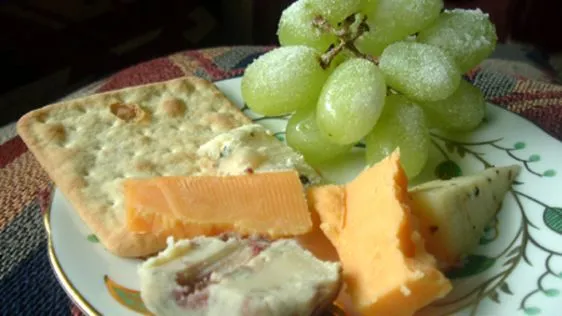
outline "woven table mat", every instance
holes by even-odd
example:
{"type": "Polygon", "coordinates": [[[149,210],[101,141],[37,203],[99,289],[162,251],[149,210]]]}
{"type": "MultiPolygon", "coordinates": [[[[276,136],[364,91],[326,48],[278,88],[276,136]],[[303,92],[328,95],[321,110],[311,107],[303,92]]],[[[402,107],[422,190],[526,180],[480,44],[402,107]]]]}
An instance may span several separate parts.
{"type": "MultiPolygon", "coordinates": [[[[42,214],[52,188],[50,180],[16,133],[14,123],[0,128],[0,290],[1,296],[0,315],[79,315],[80,311],[68,298],[54,276],[48,260],[46,243],[47,237],[43,227],[42,214]]],[[[562,140],[562,86],[554,83],[554,77],[529,65],[501,60],[487,60],[479,67],[467,74],[467,78],[482,90],[489,102],[499,105],[528,119],[555,138],[562,140]]],[[[152,60],[121,71],[110,77],[71,94],[68,98],[73,98],[93,93],[170,79],[186,75],[195,75],[213,81],[240,76],[248,64],[272,47],[225,47],[183,52],[152,60]]]]}

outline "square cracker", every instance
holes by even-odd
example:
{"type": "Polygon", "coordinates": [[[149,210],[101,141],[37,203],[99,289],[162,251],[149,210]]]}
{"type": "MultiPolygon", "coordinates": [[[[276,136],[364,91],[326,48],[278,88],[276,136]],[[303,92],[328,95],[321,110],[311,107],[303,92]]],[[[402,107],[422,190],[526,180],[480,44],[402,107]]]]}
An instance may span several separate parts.
{"type": "Polygon", "coordinates": [[[198,147],[220,133],[252,122],[211,83],[197,77],[184,77],[164,82],[127,88],[54,104],[29,112],[18,121],[17,128],[20,136],[45,170],[76,210],[82,219],[110,252],[122,257],[135,257],[149,255],[165,247],[165,240],[154,236],[129,233],[125,227],[124,198],[122,192],[122,179],[130,177],[146,177],[176,175],[194,175],[200,173],[202,163],[196,154],[198,147]]]}

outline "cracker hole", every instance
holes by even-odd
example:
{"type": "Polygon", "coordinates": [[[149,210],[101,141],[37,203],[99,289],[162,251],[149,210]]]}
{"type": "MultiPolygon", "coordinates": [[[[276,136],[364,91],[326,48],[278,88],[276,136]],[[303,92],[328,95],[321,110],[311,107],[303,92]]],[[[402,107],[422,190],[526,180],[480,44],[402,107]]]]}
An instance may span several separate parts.
{"type": "Polygon", "coordinates": [[[39,113],[38,115],[37,113],[36,120],[40,123],[45,123],[47,119],[47,117],[46,113],[39,113]]]}

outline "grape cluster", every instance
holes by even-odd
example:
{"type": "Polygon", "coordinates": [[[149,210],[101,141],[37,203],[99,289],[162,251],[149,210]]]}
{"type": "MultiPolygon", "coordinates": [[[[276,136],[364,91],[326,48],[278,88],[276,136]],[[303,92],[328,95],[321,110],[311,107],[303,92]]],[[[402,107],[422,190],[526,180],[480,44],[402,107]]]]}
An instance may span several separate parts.
{"type": "Polygon", "coordinates": [[[302,154],[313,165],[333,159],[349,151],[357,142],[364,141],[366,148],[366,159],[369,164],[379,161],[398,147],[406,174],[411,178],[420,173],[427,161],[430,143],[429,132],[432,128],[455,132],[468,132],[475,129],[485,117],[485,102],[481,91],[462,78],[462,74],[477,65],[491,54],[495,48],[497,38],[494,27],[486,14],[479,10],[443,10],[443,0],[298,0],[283,11],[278,26],[278,38],[281,46],[261,56],[248,66],[242,80],[242,96],[251,111],[267,116],[292,114],[285,131],[287,143],[302,154]]]}

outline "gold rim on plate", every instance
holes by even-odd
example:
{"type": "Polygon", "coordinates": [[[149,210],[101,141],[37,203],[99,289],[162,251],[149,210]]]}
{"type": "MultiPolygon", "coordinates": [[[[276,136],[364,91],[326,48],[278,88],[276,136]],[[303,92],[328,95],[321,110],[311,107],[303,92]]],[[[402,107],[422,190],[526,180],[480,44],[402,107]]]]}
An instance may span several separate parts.
{"type": "Polygon", "coordinates": [[[67,276],[62,268],[58,259],[53,245],[51,233],[52,231],[50,221],[51,209],[55,194],[55,188],[52,189],[50,200],[43,215],[43,222],[47,233],[48,251],[48,256],[53,270],[60,284],[70,298],[84,313],[90,316],[97,316],[102,314],[94,308],[79,292],[74,286],[67,276]]]}

